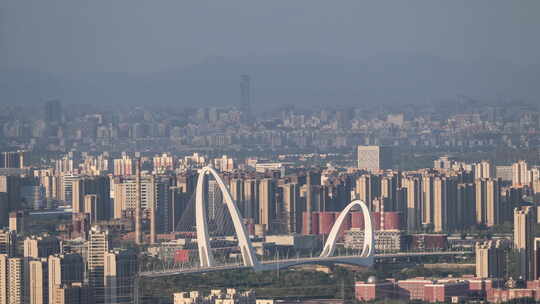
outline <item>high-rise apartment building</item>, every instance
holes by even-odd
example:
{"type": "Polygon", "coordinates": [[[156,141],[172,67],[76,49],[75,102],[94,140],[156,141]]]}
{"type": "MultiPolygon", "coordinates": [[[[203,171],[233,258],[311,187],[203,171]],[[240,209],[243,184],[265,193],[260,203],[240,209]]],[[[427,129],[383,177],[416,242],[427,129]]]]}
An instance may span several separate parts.
{"type": "MultiPolygon", "coordinates": [[[[122,212],[126,210],[135,210],[137,205],[137,185],[135,177],[121,178],[117,177],[114,181],[114,218],[122,218],[122,212]]],[[[150,209],[155,204],[156,198],[155,188],[156,190],[155,179],[151,176],[142,176],[140,183],[141,191],[140,196],[141,204],[141,208],[145,210],[150,209]]]]}
{"type": "Polygon", "coordinates": [[[93,177],[82,177],[72,183],[72,207],[74,213],[85,213],[92,214],[92,210],[87,210],[86,207],[90,208],[94,207],[94,217],[98,220],[106,220],[110,218],[112,207],[110,196],[110,181],[108,177],[104,176],[97,176],[93,177]],[[85,195],[96,195],[96,200],[94,205],[85,206],[85,195]]]}
{"type": "Polygon", "coordinates": [[[105,303],[104,271],[105,263],[105,255],[109,249],[108,231],[102,229],[98,226],[93,226],[89,234],[88,247],[88,255],[87,264],[89,284],[95,291],[96,304],[100,304],[105,303]]]}
{"type": "Polygon", "coordinates": [[[495,166],[494,166],[488,161],[484,160],[474,165],[474,178],[477,179],[481,179],[494,178],[496,177],[495,166]]]}
{"type": "Polygon", "coordinates": [[[282,233],[291,234],[297,233],[301,233],[302,225],[302,215],[304,211],[303,204],[301,203],[300,192],[300,186],[296,183],[287,183],[279,186],[281,190],[283,199],[283,203],[281,207],[281,212],[278,213],[278,216],[281,220],[283,229],[282,233]]]}
{"type": "Polygon", "coordinates": [[[126,155],[122,155],[122,158],[113,160],[113,166],[114,166],[113,170],[114,176],[132,176],[134,173],[135,165],[135,161],[134,163],[133,159],[126,155]]]}
{"type": "Polygon", "coordinates": [[[372,209],[372,203],[374,199],[381,196],[381,176],[374,174],[365,174],[357,178],[356,183],[356,198],[364,201],[369,208],[372,209]]]}
{"type": "Polygon", "coordinates": [[[502,278],[506,276],[506,250],[507,248],[501,240],[495,241],[477,242],[475,247],[476,265],[476,277],[481,278],[502,278]]]}
{"type": "Polygon", "coordinates": [[[35,258],[47,258],[48,256],[56,254],[61,252],[61,243],[59,239],[55,237],[48,235],[42,236],[31,236],[27,237],[24,241],[24,257],[35,258]]]}
{"type": "Polygon", "coordinates": [[[5,229],[0,229],[0,254],[4,254],[8,256],[9,257],[13,256],[15,254],[16,234],[14,231],[12,231],[5,229]]]}
{"type": "Polygon", "coordinates": [[[241,207],[244,211],[243,216],[247,219],[251,219],[255,222],[259,221],[259,179],[245,179],[243,188],[244,192],[244,200],[240,203],[241,207]]]}
{"type": "Polygon", "coordinates": [[[386,199],[387,203],[385,207],[385,211],[398,211],[398,203],[399,199],[397,194],[398,188],[398,177],[398,174],[388,175],[381,178],[381,191],[380,196],[382,199],[386,199]]]}
{"type": "Polygon", "coordinates": [[[25,221],[25,215],[26,217],[25,211],[20,210],[18,211],[13,211],[9,213],[9,230],[17,233],[20,234],[24,233],[26,228],[25,221]]]}
{"type": "Polygon", "coordinates": [[[22,258],[11,258],[4,254],[0,254],[0,304],[26,304],[25,294],[26,295],[25,266],[25,260],[22,258]]]}
{"type": "Polygon", "coordinates": [[[48,257],[48,275],[49,303],[58,303],[55,290],[63,285],[84,281],[84,271],[85,267],[82,256],[78,254],[63,254],[61,255],[52,255],[48,257]]]}
{"type": "Polygon", "coordinates": [[[429,226],[433,226],[434,206],[434,181],[435,177],[430,175],[423,175],[422,178],[422,184],[421,182],[422,190],[422,225],[429,226]]]}
{"type": "Polygon", "coordinates": [[[0,168],[24,168],[24,163],[25,159],[23,151],[19,151],[15,152],[1,152],[0,155],[0,168]]]}
{"type": "Polygon", "coordinates": [[[274,229],[273,225],[276,218],[275,209],[276,211],[276,187],[275,180],[270,178],[266,178],[259,181],[259,219],[258,224],[264,225],[267,231],[274,229]]]}
{"type": "Polygon", "coordinates": [[[534,254],[533,252],[534,258],[534,273],[533,277],[536,281],[537,280],[540,278],[540,237],[535,237],[533,241],[534,243],[534,254]]]}
{"type": "Polygon", "coordinates": [[[528,185],[529,183],[528,166],[527,162],[521,160],[511,165],[513,166],[512,167],[512,185],[515,186],[521,186],[528,185]]]}
{"type": "Polygon", "coordinates": [[[380,146],[357,146],[358,162],[358,168],[373,171],[383,170],[387,169],[391,169],[393,164],[392,150],[390,147],[380,146]]]}
{"type": "Polygon", "coordinates": [[[4,206],[0,208],[1,209],[7,209],[7,213],[3,214],[0,214],[0,224],[4,223],[4,225],[7,225],[8,217],[9,212],[21,209],[21,187],[22,185],[21,178],[17,176],[0,176],[0,193],[6,193],[7,197],[2,200],[7,200],[7,204],[5,202],[0,201],[4,206]]]}
{"type": "Polygon", "coordinates": [[[422,198],[421,178],[417,177],[407,177],[402,180],[402,184],[406,191],[407,198],[406,199],[406,207],[405,218],[407,225],[407,230],[411,232],[417,230],[421,227],[422,221],[422,202],[421,198],[422,198]]]}
{"type": "Polygon", "coordinates": [[[534,260],[533,256],[534,250],[534,243],[533,245],[535,227],[537,219],[537,214],[536,207],[532,206],[523,206],[514,210],[514,248],[517,252],[519,260],[519,272],[523,279],[528,280],[533,280],[534,272],[534,260]]]}
{"type": "Polygon", "coordinates": [[[457,229],[465,229],[474,226],[476,222],[476,216],[475,193],[475,187],[473,183],[460,183],[457,185],[456,204],[456,213],[459,220],[457,224],[457,229]]]}
{"type": "Polygon", "coordinates": [[[134,284],[138,269],[137,266],[137,257],[135,253],[129,250],[128,250],[106,252],[104,258],[105,259],[104,272],[105,277],[104,281],[105,289],[105,303],[110,304],[123,304],[134,303],[134,296],[136,293],[134,284]]]}
{"type": "Polygon", "coordinates": [[[94,290],[90,287],[80,282],[76,282],[78,283],[64,284],[55,287],[54,291],[54,296],[55,300],[54,304],[96,304],[95,299],[94,290]]]}
{"type": "Polygon", "coordinates": [[[49,295],[48,270],[48,266],[46,257],[41,259],[29,260],[28,265],[27,276],[28,280],[27,284],[28,288],[27,296],[28,295],[28,304],[47,304],[49,295]]]}
{"type": "Polygon", "coordinates": [[[496,179],[477,179],[475,182],[476,217],[476,223],[485,225],[491,227],[500,223],[501,221],[501,208],[500,180],[496,179]]]}
{"type": "Polygon", "coordinates": [[[443,177],[437,177],[434,179],[433,192],[433,227],[434,231],[438,232],[447,231],[448,228],[450,228],[451,215],[449,214],[450,204],[448,197],[449,196],[448,189],[448,180],[443,177]]]}
{"type": "Polygon", "coordinates": [[[9,218],[8,215],[10,211],[9,212],[9,207],[8,194],[5,192],[0,192],[0,227],[4,227],[9,224],[8,223],[9,218]]]}

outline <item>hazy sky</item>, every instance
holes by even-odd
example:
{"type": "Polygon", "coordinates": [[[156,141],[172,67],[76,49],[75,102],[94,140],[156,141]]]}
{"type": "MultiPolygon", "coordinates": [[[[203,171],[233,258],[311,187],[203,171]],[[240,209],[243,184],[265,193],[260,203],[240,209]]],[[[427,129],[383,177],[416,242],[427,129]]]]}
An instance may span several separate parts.
{"type": "Polygon", "coordinates": [[[25,68],[57,73],[113,71],[130,72],[152,72],[201,62],[210,57],[268,56],[300,52],[310,52],[361,60],[380,52],[411,52],[424,53],[454,60],[473,61],[484,58],[527,64],[540,62],[540,1],[457,0],[393,1],[358,1],[298,0],[245,1],[227,0],[206,1],[156,0],[0,0],[0,68],[25,68]]]}

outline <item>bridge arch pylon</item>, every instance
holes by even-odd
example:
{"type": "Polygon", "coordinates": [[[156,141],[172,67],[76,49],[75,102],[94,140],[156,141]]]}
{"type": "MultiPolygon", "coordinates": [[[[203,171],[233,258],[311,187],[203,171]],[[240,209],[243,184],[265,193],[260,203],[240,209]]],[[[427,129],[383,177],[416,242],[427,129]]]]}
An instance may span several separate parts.
{"type": "Polygon", "coordinates": [[[200,263],[201,267],[206,268],[215,266],[213,255],[210,246],[210,235],[209,237],[206,209],[204,205],[204,181],[207,174],[212,174],[222,192],[225,203],[232,219],[236,235],[238,239],[238,244],[243,258],[244,266],[252,267],[258,269],[260,264],[255,254],[245,226],[240,215],[239,209],[234,202],[230,193],[229,189],[225,184],[217,172],[211,167],[207,166],[200,170],[197,182],[196,191],[196,199],[195,203],[196,207],[195,213],[196,217],[196,224],[197,240],[200,263]]]}
{"type": "Polygon", "coordinates": [[[325,244],[322,252],[320,258],[331,257],[334,253],[338,236],[340,230],[344,220],[352,208],[359,205],[363,213],[364,223],[364,236],[363,249],[359,257],[372,258],[374,253],[374,244],[375,240],[371,216],[369,209],[365,203],[361,200],[354,200],[345,207],[339,215],[332,228],[325,244]]]}

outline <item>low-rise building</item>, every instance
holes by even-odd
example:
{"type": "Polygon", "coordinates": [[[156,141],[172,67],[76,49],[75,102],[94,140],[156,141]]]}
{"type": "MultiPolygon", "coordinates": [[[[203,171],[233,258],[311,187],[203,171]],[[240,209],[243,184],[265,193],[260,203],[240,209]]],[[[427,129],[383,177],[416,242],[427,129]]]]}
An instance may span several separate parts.
{"type": "Polygon", "coordinates": [[[176,304],[255,304],[256,302],[255,295],[254,291],[249,291],[239,292],[235,289],[230,288],[223,291],[219,289],[215,290],[211,290],[209,295],[205,296],[200,291],[181,292],[173,294],[173,303],[176,304]]]}

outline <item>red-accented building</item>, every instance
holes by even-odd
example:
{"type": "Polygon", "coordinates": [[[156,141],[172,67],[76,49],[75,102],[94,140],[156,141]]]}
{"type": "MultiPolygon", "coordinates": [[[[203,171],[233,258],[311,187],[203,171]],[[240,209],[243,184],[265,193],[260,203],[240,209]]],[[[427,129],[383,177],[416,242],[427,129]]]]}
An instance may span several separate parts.
{"type": "Polygon", "coordinates": [[[466,281],[452,281],[450,282],[435,282],[424,286],[424,296],[423,301],[434,303],[447,302],[452,300],[452,298],[467,298],[469,290],[469,283],[466,281]]]}
{"type": "Polygon", "coordinates": [[[382,224],[383,230],[401,230],[402,228],[401,218],[401,214],[398,212],[383,212],[382,215],[382,224]]]}
{"type": "Polygon", "coordinates": [[[422,277],[418,277],[420,278],[415,278],[407,280],[402,280],[397,282],[397,294],[398,298],[412,300],[418,300],[423,301],[424,297],[424,286],[433,283],[433,281],[422,277]]]}
{"type": "Polygon", "coordinates": [[[351,228],[363,229],[364,227],[364,222],[363,213],[361,212],[351,212],[351,228]]]}
{"type": "Polygon", "coordinates": [[[335,221],[335,212],[320,212],[319,215],[319,234],[329,234],[335,221]]]}
{"type": "Polygon", "coordinates": [[[190,254],[190,250],[184,249],[178,249],[180,250],[176,250],[174,256],[174,262],[177,263],[182,263],[189,262],[190,254]]]}
{"type": "MultiPolygon", "coordinates": [[[[421,277],[406,280],[377,282],[375,278],[371,278],[366,282],[355,282],[355,289],[356,299],[360,301],[370,301],[390,298],[411,301],[423,301],[431,303],[448,302],[456,300],[460,301],[467,300],[471,293],[470,284],[468,280],[464,279],[442,279],[434,280],[421,277]]],[[[475,287],[491,285],[483,282],[478,285],[479,281],[475,287]]]]}
{"type": "Polygon", "coordinates": [[[396,290],[396,286],[394,281],[384,281],[378,282],[375,277],[370,277],[366,283],[362,282],[355,282],[355,291],[356,299],[360,301],[372,301],[378,299],[388,299],[395,298],[396,290]]]}
{"type": "Polygon", "coordinates": [[[539,290],[534,289],[522,288],[506,289],[496,288],[490,291],[487,295],[486,300],[491,303],[503,303],[511,300],[522,299],[530,298],[528,299],[536,299],[539,290]]]}

